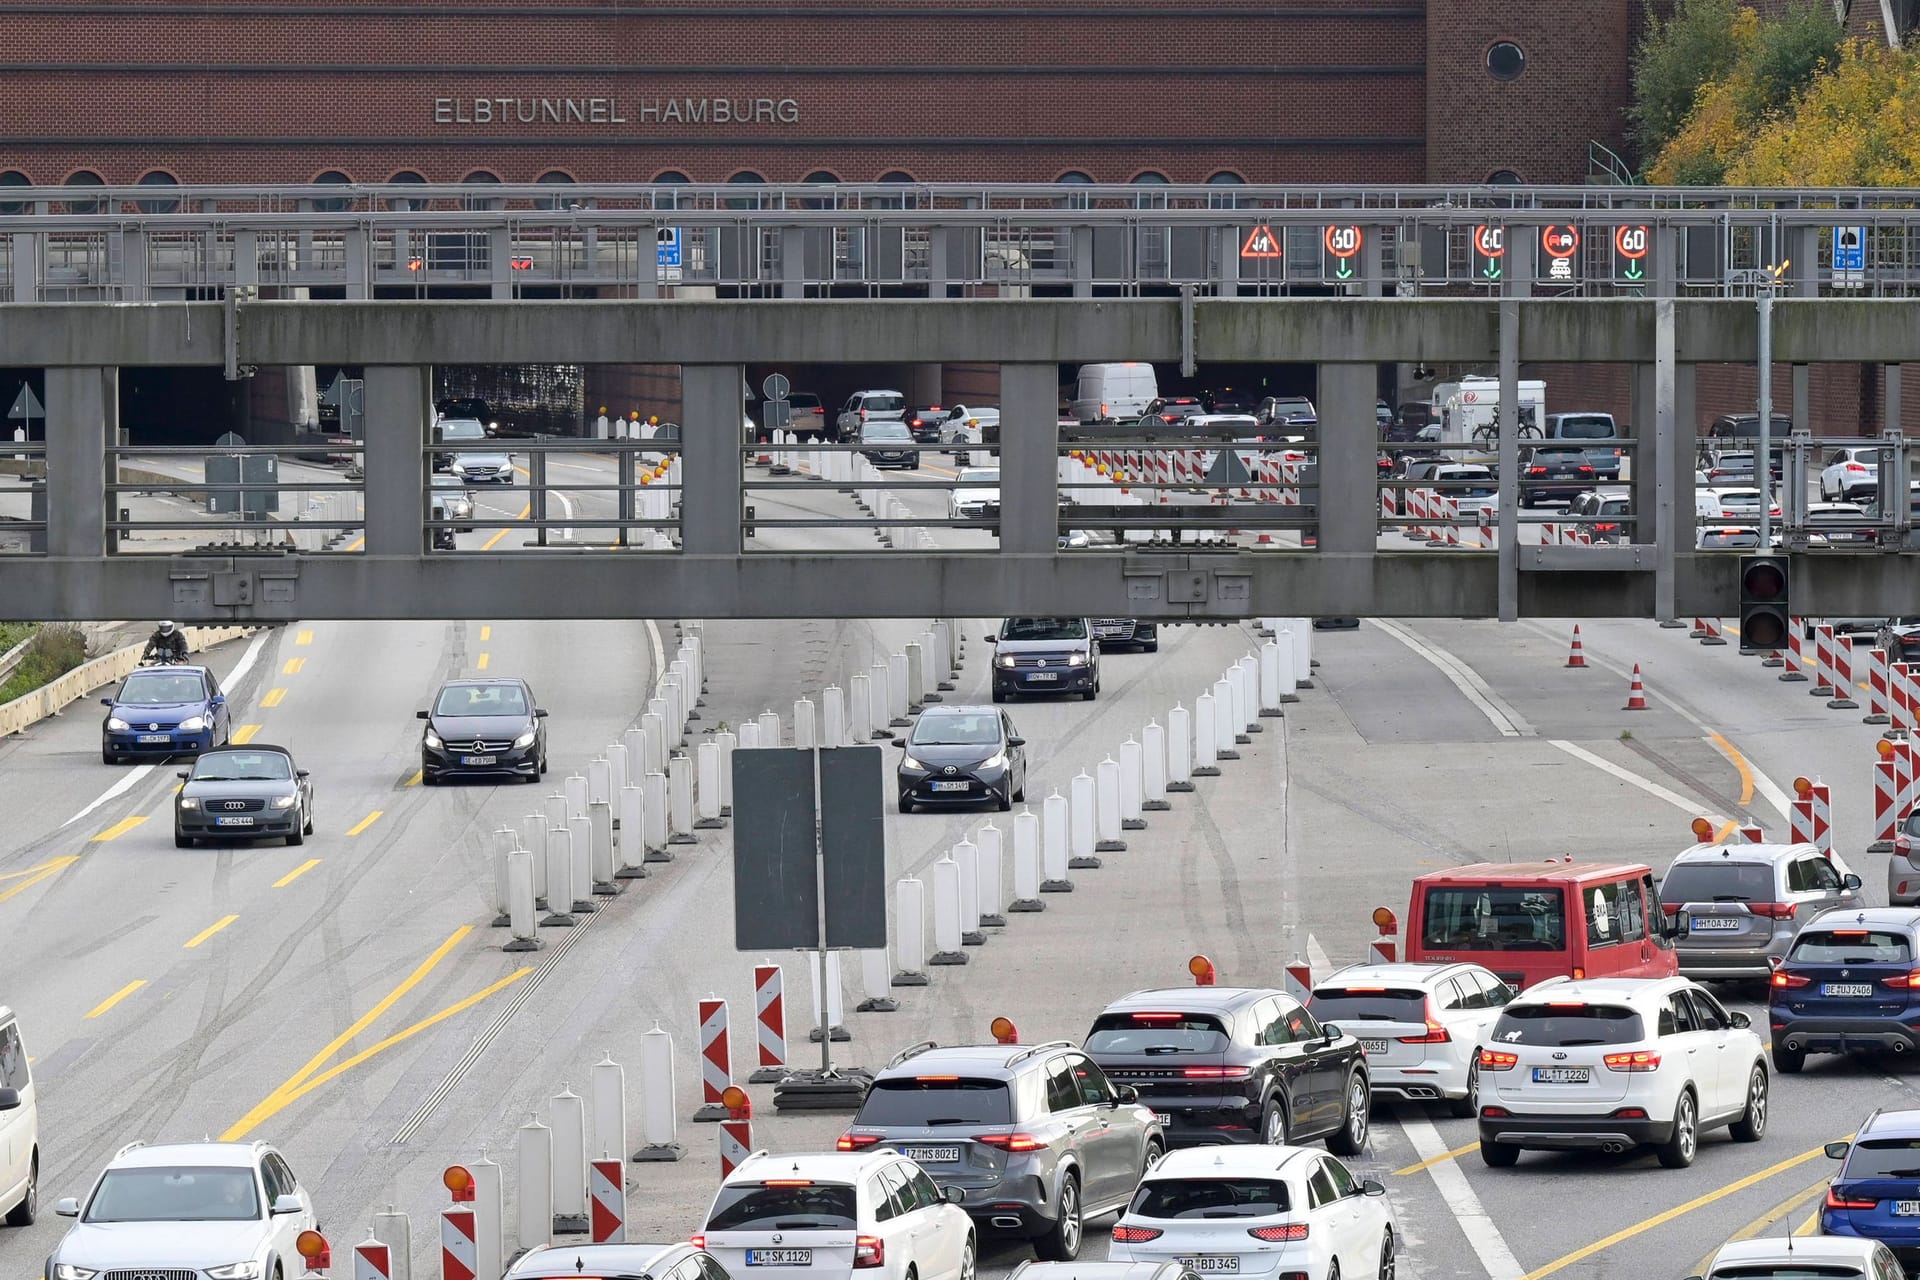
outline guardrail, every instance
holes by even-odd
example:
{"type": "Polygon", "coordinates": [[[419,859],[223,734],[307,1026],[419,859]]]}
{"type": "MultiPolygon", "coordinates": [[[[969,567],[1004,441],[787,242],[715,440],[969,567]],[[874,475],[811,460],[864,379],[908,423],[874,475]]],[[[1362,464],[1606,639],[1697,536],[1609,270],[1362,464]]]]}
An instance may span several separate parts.
{"type": "MultiPolygon", "coordinates": [[[[40,720],[53,716],[94,689],[123,678],[138,667],[145,648],[143,641],[90,660],[28,694],[0,705],[0,736],[17,733],[40,720]]],[[[209,627],[185,627],[190,651],[198,652],[229,640],[249,635],[260,628],[248,626],[209,627]]]]}

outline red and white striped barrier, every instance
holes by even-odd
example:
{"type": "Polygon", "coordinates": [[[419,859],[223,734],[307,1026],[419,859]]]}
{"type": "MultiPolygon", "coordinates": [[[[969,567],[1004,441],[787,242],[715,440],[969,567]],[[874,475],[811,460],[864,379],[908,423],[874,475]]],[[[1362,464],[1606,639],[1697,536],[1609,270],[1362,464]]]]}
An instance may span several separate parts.
{"type": "Polygon", "coordinates": [[[1284,988],[1289,994],[1302,1003],[1306,1003],[1312,995],[1313,980],[1312,967],[1308,961],[1296,960],[1285,965],[1285,979],[1284,988]]]}
{"type": "Polygon", "coordinates": [[[354,1247],[354,1280],[394,1280],[392,1256],[389,1246],[372,1238],[354,1247]]]}
{"type": "Polygon", "coordinates": [[[1813,672],[1814,686],[1808,691],[1811,696],[1830,698],[1834,696],[1834,666],[1835,636],[1831,625],[1821,624],[1815,630],[1815,664],[1813,672]]]}
{"type": "Polygon", "coordinates": [[[710,1122],[725,1118],[727,1110],[720,1096],[731,1083],[731,1062],[728,1005],[723,999],[707,998],[698,1002],[702,1104],[692,1118],[697,1121],[710,1122]]]}
{"type": "Polygon", "coordinates": [[[779,965],[765,963],[754,967],[756,1016],[757,1067],[748,1077],[749,1083],[776,1083],[786,1075],[786,1042],[783,985],[783,971],[779,965]]]}
{"type": "Polygon", "coordinates": [[[1916,767],[1917,757],[1912,739],[1903,739],[1894,742],[1894,760],[1896,768],[1896,821],[1903,822],[1920,802],[1920,767],[1916,767]]]}
{"type": "Polygon", "coordinates": [[[1381,514],[1383,521],[1392,521],[1397,519],[1398,513],[1397,495],[1395,490],[1391,488],[1382,488],[1380,492],[1381,514]]]}
{"type": "Polygon", "coordinates": [[[1899,661],[1889,661],[1888,668],[1889,711],[1891,716],[1891,725],[1885,737],[1905,736],[1914,728],[1915,701],[1912,696],[1914,670],[1909,664],[1899,661]]]}
{"type": "Polygon", "coordinates": [[[730,1119],[720,1121],[718,1137],[720,1172],[723,1179],[729,1176],[750,1156],[752,1150],[751,1119],[730,1119]]]}
{"type": "Polygon", "coordinates": [[[1870,853],[1890,851],[1901,824],[1901,814],[1898,806],[1900,783],[1898,764],[1893,752],[1889,750],[1886,755],[1873,763],[1874,799],[1874,839],[1869,848],[1870,853]]]}
{"type": "Polygon", "coordinates": [[[1823,854],[1830,857],[1832,849],[1831,815],[1831,787],[1816,780],[1811,782],[1801,778],[1795,780],[1795,793],[1799,797],[1792,806],[1796,811],[1796,817],[1800,817],[1799,810],[1804,806],[1805,842],[1814,844],[1823,854]]]}
{"type": "Polygon", "coordinates": [[[1863,717],[1863,722],[1869,724],[1889,724],[1891,719],[1889,708],[1890,700],[1889,655],[1885,650],[1876,646],[1867,649],[1867,679],[1869,698],[1868,714],[1863,717]]]}
{"type": "Polygon", "coordinates": [[[1460,547],[1459,526],[1459,497],[1448,494],[1445,498],[1445,542],[1448,547],[1460,547]]]}
{"type": "Polygon", "coordinates": [[[590,1160],[589,1171],[589,1207],[591,1242],[596,1243],[626,1243],[625,1163],[616,1157],[590,1160]]]}
{"type": "Polygon", "coordinates": [[[1858,704],[1852,696],[1855,688],[1853,681],[1853,639],[1847,636],[1836,636],[1833,645],[1833,696],[1826,705],[1831,709],[1858,709],[1858,704]]]}
{"type": "Polygon", "coordinates": [[[1756,844],[1765,843],[1765,830],[1758,826],[1748,825],[1739,828],[1739,834],[1746,843],[1756,844]]]}
{"type": "Polygon", "coordinates": [[[476,1216],[474,1210],[469,1208],[450,1207],[442,1211],[441,1220],[440,1280],[476,1280],[478,1265],[476,1235],[476,1216]]]}
{"type": "Polygon", "coordinates": [[[1806,796],[1791,801],[1789,805],[1789,840],[1795,844],[1813,844],[1814,816],[1813,801],[1806,796]]]}
{"type": "Polygon", "coordinates": [[[1803,648],[1804,622],[1798,618],[1789,618],[1788,648],[1782,653],[1784,668],[1778,679],[1783,682],[1805,682],[1808,678],[1809,661],[1803,648]]]}
{"type": "Polygon", "coordinates": [[[1406,506],[1406,514],[1410,522],[1402,529],[1403,535],[1412,540],[1424,541],[1427,535],[1422,525],[1426,517],[1426,506],[1423,489],[1409,488],[1402,492],[1406,506]]]}
{"type": "Polygon", "coordinates": [[[1540,545],[1548,546],[1557,545],[1557,526],[1552,523],[1543,523],[1539,525],[1540,531],[1540,545]]]}

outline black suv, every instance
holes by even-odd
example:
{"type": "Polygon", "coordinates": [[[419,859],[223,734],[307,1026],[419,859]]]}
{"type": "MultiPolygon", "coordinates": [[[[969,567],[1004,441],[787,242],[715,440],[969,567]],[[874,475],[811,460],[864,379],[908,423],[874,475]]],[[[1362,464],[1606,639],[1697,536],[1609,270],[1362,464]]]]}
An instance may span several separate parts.
{"type": "Polygon", "coordinates": [[[1299,1001],[1277,990],[1194,987],[1136,992],[1109,1005],[1095,1020],[1084,1049],[1115,1083],[1134,1086],[1144,1103],[1166,1119],[1169,1145],[1248,1143],[1295,1144],[1323,1136],[1330,1151],[1346,1156],[1360,1153],[1368,1135],[1370,1083],[1360,1042],[1333,1025],[1321,1025],[1299,1001]]]}
{"type": "Polygon", "coordinates": [[[526,681],[509,679],[464,679],[447,682],[438,689],[430,708],[416,712],[418,718],[427,722],[422,739],[421,782],[433,786],[449,776],[516,776],[532,783],[547,769],[546,710],[537,707],[526,681]]]}

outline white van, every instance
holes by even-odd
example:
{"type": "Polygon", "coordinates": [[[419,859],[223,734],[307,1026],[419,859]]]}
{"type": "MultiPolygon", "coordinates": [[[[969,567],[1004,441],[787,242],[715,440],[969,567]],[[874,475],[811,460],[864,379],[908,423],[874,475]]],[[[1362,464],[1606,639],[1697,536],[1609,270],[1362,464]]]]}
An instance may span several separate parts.
{"type": "Polygon", "coordinates": [[[1146,412],[1149,404],[1160,397],[1153,365],[1143,362],[1090,364],[1081,366],[1071,408],[1075,420],[1082,423],[1115,421],[1136,419],[1146,412]]]}
{"type": "Polygon", "coordinates": [[[37,1109],[27,1054],[15,1015],[8,1007],[0,1004],[0,1210],[9,1226],[30,1226],[37,1214],[37,1184],[39,1168],[37,1109]]]}
{"type": "MultiPolygon", "coordinates": [[[[1423,434],[1423,439],[1433,439],[1443,443],[1483,445],[1487,452],[1483,457],[1470,452],[1461,454],[1459,461],[1497,461],[1498,436],[1492,431],[1500,398],[1499,379],[1471,376],[1437,389],[1435,404],[1440,407],[1440,422],[1437,430],[1429,426],[1423,434]],[[1453,388],[1444,400],[1439,399],[1440,391],[1453,388]]],[[[1545,419],[1545,383],[1540,380],[1520,380],[1516,388],[1524,438],[1538,438],[1545,419]]]]}

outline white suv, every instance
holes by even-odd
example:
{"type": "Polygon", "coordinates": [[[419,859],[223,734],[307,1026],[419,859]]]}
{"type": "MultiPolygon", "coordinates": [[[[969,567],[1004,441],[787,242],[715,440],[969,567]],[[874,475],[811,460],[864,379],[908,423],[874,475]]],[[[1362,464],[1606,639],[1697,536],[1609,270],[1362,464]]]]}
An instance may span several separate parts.
{"type": "Polygon", "coordinates": [[[874,1280],[974,1280],[978,1246],[970,1216],[944,1196],[918,1165],[892,1150],[860,1153],[754,1154],[725,1179],[693,1244],[707,1250],[732,1275],[767,1280],[799,1280],[871,1269],[874,1280]]]}
{"type": "Polygon", "coordinates": [[[1515,998],[1516,991],[1480,965],[1455,963],[1358,964],[1337,971],[1315,987],[1307,1006],[1323,1025],[1333,1024],[1358,1039],[1366,1055],[1371,1093],[1417,1100],[1447,1100],[1454,1115],[1464,1118],[1475,1115],[1474,1089],[1478,1078],[1478,1052],[1503,1008],[1515,998]]]}
{"type": "Polygon", "coordinates": [[[1701,1131],[1728,1125],[1734,1141],[1758,1141],[1765,1132],[1769,1081],[1763,1043],[1742,1012],[1729,1013],[1713,995],[1689,979],[1578,980],[1530,990],[1505,1007],[1478,1059],[1479,1142],[1482,1159],[1492,1167],[1513,1166],[1523,1149],[1618,1151],[1651,1144],[1666,1168],[1691,1166],[1701,1131]]]}
{"type": "Polygon", "coordinates": [[[316,1225],[313,1203],[279,1153],[266,1142],[243,1143],[132,1144],[118,1151],[83,1201],[66,1197],[55,1204],[57,1215],[78,1218],[47,1260],[46,1280],[90,1280],[111,1272],[163,1272],[204,1280],[282,1280],[303,1274],[306,1268],[296,1249],[297,1236],[316,1225]]]}

